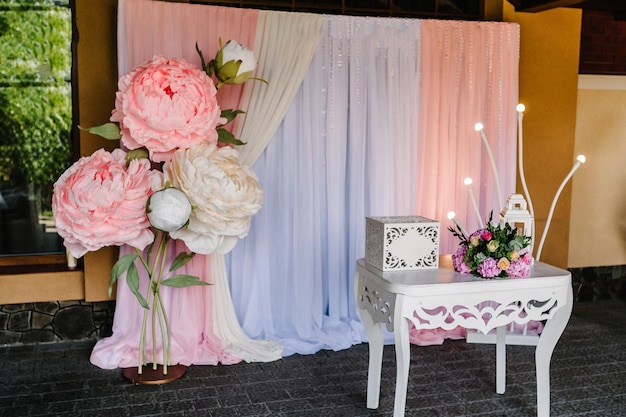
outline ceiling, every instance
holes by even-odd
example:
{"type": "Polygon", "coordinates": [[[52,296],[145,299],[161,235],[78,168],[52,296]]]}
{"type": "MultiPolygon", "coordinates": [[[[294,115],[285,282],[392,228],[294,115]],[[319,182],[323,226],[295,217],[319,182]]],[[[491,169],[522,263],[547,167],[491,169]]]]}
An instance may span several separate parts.
{"type": "Polygon", "coordinates": [[[616,18],[622,19],[626,18],[626,1],[620,0],[508,0],[511,4],[515,6],[516,11],[523,12],[539,12],[552,9],[559,7],[566,7],[579,8],[585,10],[592,10],[613,12],[616,18]]]}

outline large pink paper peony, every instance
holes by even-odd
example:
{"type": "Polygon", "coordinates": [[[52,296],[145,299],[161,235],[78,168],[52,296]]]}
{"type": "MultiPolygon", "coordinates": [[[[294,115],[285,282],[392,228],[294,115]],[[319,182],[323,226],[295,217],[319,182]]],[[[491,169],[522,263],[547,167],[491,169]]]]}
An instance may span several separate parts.
{"type": "Polygon", "coordinates": [[[164,172],[166,180],[186,194],[193,207],[188,226],[170,233],[171,238],[183,240],[189,249],[197,253],[205,254],[214,253],[227,253],[234,247],[238,239],[247,236],[251,218],[263,205],[263,191],[254,172],[246,166],[241,165],[238,152],[230,147],[219,147],[212,144],[202,143],[192,148],[177,151],[173,156],[172,160],[164,165],[164,172]]]}
{"type": "Polygon", "coordinates": [[[154,239],[146,213],[146,204],[149,197],[153,192],[162,188],[163,182],[162,172],[150,170],[150,162],[146,159],[132,160],[127,169],[124,150],[116,149],[111,153],[101,149],[90,156],[81,158],[63,173],[54,185],[52,205],[57,232],[64,240],[64,244],[76,258],[80,257],[89,251],[94,251],[106,246],[130,245],[141,250],[148,246],[154,239]]]}
{"type": "Polygon", "coordinates": [[[158,162],[168,161],[176,149],[185,149],[201,142],[217,143],[218,137],[216,126],[227,122],[219,116],[221,112],[216,97],[217,90],[212,80],[205,72],[182,59],[168,59],[162,56],[155,56],[151,61],[137,68],[119,80],[115,106],[110,120],[114,122],[119,122],[121,131],[121,142],[127,149],[148,148],[151,160],[158,162]]]}

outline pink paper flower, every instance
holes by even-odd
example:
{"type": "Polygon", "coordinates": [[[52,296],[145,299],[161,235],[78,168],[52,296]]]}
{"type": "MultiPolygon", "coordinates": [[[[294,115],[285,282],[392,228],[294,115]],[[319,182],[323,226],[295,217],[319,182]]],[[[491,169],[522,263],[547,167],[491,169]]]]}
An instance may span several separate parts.
{"type": "Polygon", "coordinates": [[[150,161],[144,159],[131,161],[127,169],[124,150],[116,149],[111,153],[101,149],[90,156],[81,158],[63,173],[54,185],[52,207],[58,234],[64,238],[64,244],[76,258],[81,257],[88,251],[94,251],[106,246],[116,246],[127,244],[142,250],[155,239],[146,215],[146,203],[150,195],[156,190],[162,188],[163,181],[161,172],[150,170],[150,161]]]}
{"type": "Polygon", "coordinates": [[[218,137],[216,127],[227,121],[220,116],[221,112],[216,97],[217,90],[212,80],[205,72],[182,59],[168,59],[162,56],[155,56],[151,61],[135,69],[120,79],[116,96],[115,108],[112,113],[111,121],[120,123],[121,142],[127,149],[147,148],[152,161],[161,162],[170,160],[175,150],[189,148],[201,142],[217,143],[218,137]]]}

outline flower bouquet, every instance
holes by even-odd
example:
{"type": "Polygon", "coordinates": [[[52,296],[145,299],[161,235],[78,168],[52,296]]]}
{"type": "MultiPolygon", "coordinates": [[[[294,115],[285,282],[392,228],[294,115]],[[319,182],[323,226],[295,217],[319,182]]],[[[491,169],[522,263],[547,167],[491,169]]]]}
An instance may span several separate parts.
{"type": "Polygon", "coordinates": [[[243,144],[224,127],[242,111],[220,109],[216,96],[218,87],[224,84],[243,84],[252,74],[257,64],[251,51],[231,40],[223,48],[221,43],[215,59],[206,64],[200,50],[202,69],[182,59],[169,59],[159,55],[119,79],[114,109],[109,123],[86,130],[109,139],[120,139],[121,148],[109,152],[103,149],[80,159],[64,172],[55,183],[52,206],[57,230],[69,252],[77,258],[106,246],[130,245],[135,251],[120,258],[111,270],[109,296],[117,279],[126,273],[126,282],[144,311],[139,341],[138,374],[147,363],[148,350],[146,336],[149,314],[152,328],[152,364],[155,371],[160,359],[166,376],[170,360],[170,330],[167,314],[160,291],[161,286],[180,287],[209,285],[198,277],[174,273],[192,259],[195,254],[225,253],[231,250],[239,239],[247,236],[251,218],[263,205],[263,192],[253,171],[240,163],[238,151],[228,145],[243,144]],[[169,263],[167,259],[167,248],[172,239],[181,240],[189,250],[181,252],[169,263]],[[141,294],[138,268],[144,268],[149,280],[146,292],[141,294]],[[158,333],[162,336],[163,358],[156,358],[158,333]]]}
{"type": "Polygon", "coordinates": [[[492,212],[485,227],[478,230],[467,236],[460,227],[455,228],[448,228],[460,241],[458,249],[452,256],[453,267],[458,272],[472,274],[479,277],[490,279],[494,278],[521,277],[529,276],[532,257],[528,249],[531,237],[518,235],[517,230],[507,223],[503,226],[492,224],[492,212]]]}

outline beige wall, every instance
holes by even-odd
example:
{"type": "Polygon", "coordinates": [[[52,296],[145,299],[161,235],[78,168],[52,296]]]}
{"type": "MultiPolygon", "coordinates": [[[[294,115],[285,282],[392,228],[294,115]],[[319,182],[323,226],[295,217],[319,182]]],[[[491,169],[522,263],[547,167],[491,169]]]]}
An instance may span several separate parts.
{"type": "MultiPolygon", "coordinates": [[[[552,200],[560,184],[572,167],[575,157],[574,150],[580,34],[582,14],[580,9],[559,8],[538,13],[517,13],[508,2],[504,2],[504,21],[520,23],[520,102],[526,105],[524,117],[524,163],[527,182],[535,212],[537,244],[544,228],[552,200]]],[[[541,260],[561,267],[568,267],[568,248],[570,228],[571,183],[563,191],[556,208],[541,256],[541,260]]],[[[518,185],[519,193],[523,189],[518,185]]]]}
{"type": "Polygon", "coordinates": [[[579,170],[573,180],[571,217],[569,246],[570,250],[568,263],[570,267],[604,266],[626,264],[626,172],[626,77],[614,76],[598,76],[580,75],[579,80],[578,103],[575,148],[576,154],[584,154],[588,160],[579,170]]]}

